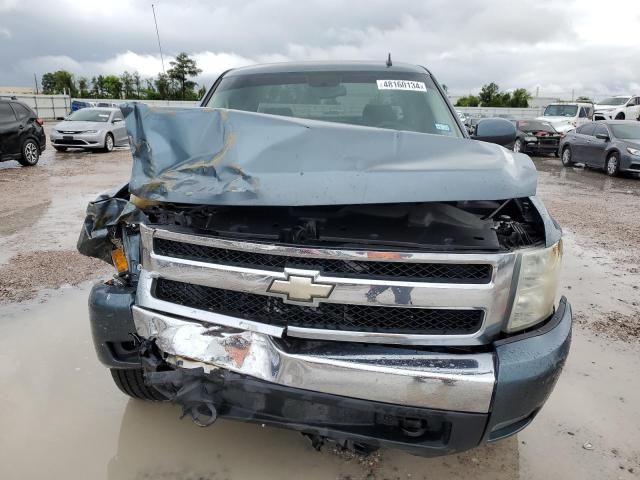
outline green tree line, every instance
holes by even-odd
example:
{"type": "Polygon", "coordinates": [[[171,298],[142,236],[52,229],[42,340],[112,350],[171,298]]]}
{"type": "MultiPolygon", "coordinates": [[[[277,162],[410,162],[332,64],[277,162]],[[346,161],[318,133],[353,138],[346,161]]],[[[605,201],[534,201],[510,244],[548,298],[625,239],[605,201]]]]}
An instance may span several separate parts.
{"type": "Polygon", "coordinates": [[[476,107],[480,106],[487,107],[504,107],[525,108],[529,106],[528,101],[532,98],[527,90],[523,88],[516,89],[512,92],[502,92],[496,83],[492,82],[484,85],[478,95],[471,95],[460,97],[455,106],[468,107],[476,107]]]}
{"type": "Polygon", "coordinates": [[[160,73],[154,78],[142,78],[137,71],[131,73],[126,71],[119,75],[102,75],[94,76],[90,80],[84,77],[77,78],[70,72],[63,70],[46,73],[42,76],[41,85],[44,94],[57,94],[68,93],[71,97],[80,98],[140,99],[157,100],[199,100],[206,92],[206,88],[203,84],[198,89],[198,84],[192,79],[203,72],[197,66],[196,61],[183,52],[176,56],[175,60],[170,62],[171,67],[166,73],[160,73]]]}

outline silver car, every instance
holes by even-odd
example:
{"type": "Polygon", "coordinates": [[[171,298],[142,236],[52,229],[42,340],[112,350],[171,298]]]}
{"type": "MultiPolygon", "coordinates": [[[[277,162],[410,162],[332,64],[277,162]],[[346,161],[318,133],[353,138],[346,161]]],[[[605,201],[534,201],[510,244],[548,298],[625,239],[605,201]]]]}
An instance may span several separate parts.
{"type": "Polygon", "coordinates": [[[121,111],[116,108],[85,108],[74,112],[54,127],[50,134],[50,139],[53,146],[57,151],[65,151],[69,148],[97,149],[109,152],[113,150],[116,145],[128,145],[128,138],[123,117],[121,111]]]}

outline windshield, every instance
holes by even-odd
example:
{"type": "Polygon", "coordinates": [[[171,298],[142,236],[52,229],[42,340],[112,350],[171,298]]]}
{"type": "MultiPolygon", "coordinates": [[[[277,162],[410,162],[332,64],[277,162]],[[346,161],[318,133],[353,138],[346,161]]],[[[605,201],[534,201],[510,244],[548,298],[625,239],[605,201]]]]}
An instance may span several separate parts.
{"type": "Polygon", "coordinates": [[[632,140],[640,140],[640,124],[625,124],[613,125],[609,125],[612,130],[615,137],[623,139],[632,140]]]}
{"type": "Polygon", "coordinates": [[[240,75],[223,78],[206,106],[232,109],[323,121],[461,137],[462,133],[458,128],[457,123],[429,75],[416,73],[377,71],[321,71],[317,72],[301,72],[240,75]]]}
{"type": "Polygon", "coordinates": [[[89,109],[82,109],[74,112],[68,117],[65,119],[68,121],[78,121],[101,122],[107,122],[111,114],[111,112],[107,110],[89,109]]]}
{"type": "Polygon", "coordinates": [[[606,98],[599,102],[598,103],[598,104],[605,105],[621,105],[626,104],[626,102],[631,98],[629,97],[609,97],[611,98],[606,98]]]}
{"type": "Polygon", "coordinates": [[[579,108],[575,105],[548,105],[545,109],[543,116],[552,116],[571,117],[575,117],[579,108]]]}
{"type": "Polygon", "coordinates": [[[555,129],[550,123],[539,121],[535,121],[528,120],[524,121],[517,121],[517,128],[521,131],[529,133],[534,132],[542,131],[543,132],[556,133],[555,129]]]}

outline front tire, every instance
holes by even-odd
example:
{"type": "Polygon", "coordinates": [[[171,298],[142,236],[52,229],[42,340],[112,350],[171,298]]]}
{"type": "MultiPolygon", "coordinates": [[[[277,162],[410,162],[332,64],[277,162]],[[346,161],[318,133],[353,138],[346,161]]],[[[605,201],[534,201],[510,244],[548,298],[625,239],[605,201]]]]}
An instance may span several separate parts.
{"type": "Polygon", "coordinates": [[[513,151],[517,153],[523,152],[522,151],[522,140],[519,138],[517,138],[514,143],[513,147],[513,151]]]}
{"type": "Polygon", "coordinates": [[[625,118],[625,114],[621,112],[622,113],[618,113],[615,118],[617,120],[624,120],[625,118]]]}
{"type": "Polygon", "coordinates": [[[111,133],[107,133],[105,137],[105,142],[103,150],[108,153],[113,151],[115,145],[113,136],[111,133]]]}
{"type": "Polygon", "coordinates": [[[40,150],[38,144],[32,139],[27,139],[24,143],[22,147],[22,155],[18,162],[23,166],[35,166],[38,162],[40,154],[40,150]]]}
{"type": "Polygon", "coordinates": [[[570,146],[567,146],[563,148],[561,159],[563,166],[568,167],[572,166],[575,164],[572,160],[572,152],[570,146]]]}
{"type": "Polygon", "coordinates": [[[136,399],[150,401],[164,401],[168,400],[162,394],[152,387],[145,384],[144,377],[142,369],[110,369],[113,380],[117,387],[125,394],[136,399]]]}
{"type": "Polygon", "coordinates": [[[616,152],[612,152],[607,158],[605,166],[605,170],[608,175],[614,177],[619,175],[620,163],[619,156],[616,152]]]}

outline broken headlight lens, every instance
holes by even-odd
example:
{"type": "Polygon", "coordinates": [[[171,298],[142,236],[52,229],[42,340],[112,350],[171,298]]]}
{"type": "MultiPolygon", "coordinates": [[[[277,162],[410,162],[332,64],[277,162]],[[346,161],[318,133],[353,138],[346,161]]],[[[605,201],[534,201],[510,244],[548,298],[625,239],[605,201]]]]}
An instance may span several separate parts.
{"type": "Polygon", "coordinates": [[[525,329],[538,323],[549,317],[554,312],[555,298],[559,278],[562,255],[562,239],[551,247],[520,253],[520,270],[516,293],[510,317],[505,330],[510,333],[525,329]]]}

